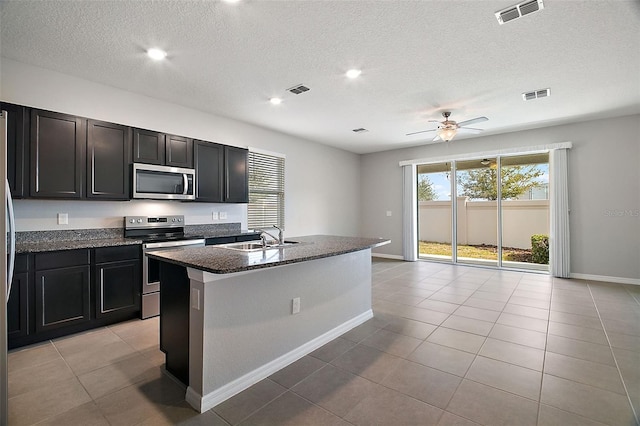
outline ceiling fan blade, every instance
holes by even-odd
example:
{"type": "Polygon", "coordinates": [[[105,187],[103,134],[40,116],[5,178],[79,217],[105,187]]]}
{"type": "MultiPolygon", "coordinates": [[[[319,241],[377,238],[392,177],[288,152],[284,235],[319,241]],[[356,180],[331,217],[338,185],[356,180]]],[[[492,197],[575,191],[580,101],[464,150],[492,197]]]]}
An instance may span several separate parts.
{"type": "Polygon", "coordinates": [[[416,131],[418,132],[407,133],[406,136],[414,135],[417,134],[422,133],[435,131],[437,129],[429,129],[431,130],[416,131]]]}
{"type": "Polygon", "coordinates": [[[480,129],[465,127],[463,127],[458,129],[459,132],[471,134],[477,134],[482,132],[483,130],[484,129],[480,129]]]}
{"type": "Polygon", "coordinates": [[[479,117],[472,119],[461,122],[458,123],[459,128],[460,127],[481,122],[488,121],[488,118],[486,117],[479,117]]]}

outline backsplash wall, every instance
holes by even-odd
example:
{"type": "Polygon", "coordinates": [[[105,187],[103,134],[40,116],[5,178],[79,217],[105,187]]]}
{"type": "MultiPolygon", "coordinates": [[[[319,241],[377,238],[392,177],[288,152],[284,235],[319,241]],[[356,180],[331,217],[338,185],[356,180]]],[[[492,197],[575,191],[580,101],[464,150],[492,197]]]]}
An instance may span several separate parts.
{"type": "Polygon", "coordinates": [[[133,215],[151,216],[160,215],[184,215],[186,225],[200,224],[241,223],[242,230],[247,228],[247,209],[246,204],[220,204],[151,200],[111,201],[38,200],[14,200],[14,208],[16,220],[16,232],[31,231],[77,229],[120,228],[124,226],[123,217],[133,215]],[[68,213],[68,224],[59,226],[57,222],[58,213],[68,213]],[[223,212],[227,215],[226,219],[218,220],[212,220],[213,212],[223,212]]]}

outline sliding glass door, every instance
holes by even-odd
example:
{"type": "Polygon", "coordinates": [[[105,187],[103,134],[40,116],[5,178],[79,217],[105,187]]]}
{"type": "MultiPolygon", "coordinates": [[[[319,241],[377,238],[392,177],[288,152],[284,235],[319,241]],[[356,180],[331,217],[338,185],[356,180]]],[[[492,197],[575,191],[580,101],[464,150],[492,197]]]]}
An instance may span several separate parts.
{"type": "Polygon", "coordinates": [[[548,243],[549,233],[549,153],[544,153],[505,157],[501,159],[501,221],[501,238],[502,266],[512,268],[549,271],[549,247],[548,243]]]}
{"type": "Polygon", "coordinates": [[[496,157],[475,160],[461,161],[456,162],[457,204],[456,213],[457,259],[458,263],[491,266],[497,266],[498,260],[497,227],[498,222],[497,195],[498,170],[496,157]]]}
{"type": "Polygon", "coordinates": [[[418,239],[419,243],[418,252],[420,257],[438,260],[452,260],[452,214],[451,195],[452,191],[451,174],[451,163],[438,163],[436,164],[422,165],[417,167],[418,225],[418,239]]]}
{"type": "Polygon", "coordinates": [[[458,263],[510,268],[548,271],[549,199],[549,154],[545,152],[534,154],[492,157],[417,165],[418,251],[420,258],[458,263]]]}

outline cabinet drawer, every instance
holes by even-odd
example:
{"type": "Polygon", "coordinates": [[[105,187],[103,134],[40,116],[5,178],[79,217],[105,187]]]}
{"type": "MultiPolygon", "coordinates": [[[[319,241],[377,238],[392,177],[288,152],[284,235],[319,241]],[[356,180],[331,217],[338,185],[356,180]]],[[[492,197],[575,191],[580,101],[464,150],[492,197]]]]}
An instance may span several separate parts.
{"type": "Polygon", "coordinates": [[[29,255],[27,254],[18,254],[15,259],[14,269],[14,273],[17,273],[28,272],[28,265],[29,255]]]}
{"type": "Polygon", "coordinates": [[[80,249],[76,250],[59,251],[48,253],[40,253],[35,255],[35,270],[54,269],[76,266],[87,265],[89,264],[89,249],[80,249]]]}
{"type": "Polygon", "coordinates": [[[132,245],[128,246],[121,246],[113,247],[95,248],[95,263],[99,264],[100,263],[128,260],[137,260],[141,258],[141,247],[138,245],[132,245]]]}

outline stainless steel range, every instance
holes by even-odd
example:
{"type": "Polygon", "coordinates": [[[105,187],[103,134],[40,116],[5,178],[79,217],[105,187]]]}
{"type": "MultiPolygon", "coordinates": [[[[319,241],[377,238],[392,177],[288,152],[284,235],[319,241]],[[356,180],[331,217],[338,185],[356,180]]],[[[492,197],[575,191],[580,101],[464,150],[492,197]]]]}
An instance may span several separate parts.
{"type": "Polygon", "coordinates": [[[149,217],[143,216],[125,216],[125,230],[124,234],[126,238],[143,239],[143,279],[142,302],[142,318],[144,319],[159,315],[160,300],[159,261],[147,257],[148,253],[185,247],[205,246],[205,237],[184,236],[184,215],[178,215],[149,217]]]}

